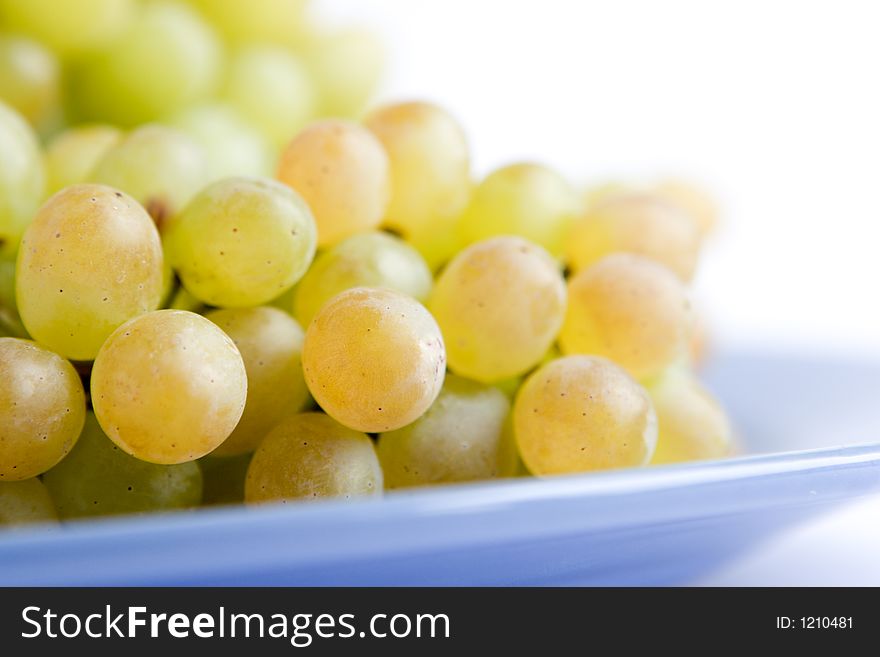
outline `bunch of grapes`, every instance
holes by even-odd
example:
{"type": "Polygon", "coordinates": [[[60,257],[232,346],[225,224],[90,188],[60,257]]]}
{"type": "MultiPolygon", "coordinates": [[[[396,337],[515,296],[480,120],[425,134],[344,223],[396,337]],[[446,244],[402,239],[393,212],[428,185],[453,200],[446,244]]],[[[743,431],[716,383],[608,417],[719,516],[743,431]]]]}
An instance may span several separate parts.
{"type": "Polygon", "coordinates": [[[371,36],[359,31],[327,32],[309,20],[304,0],[80,1],[0,0],[0,524],[227,504],[378,495],[385,489],[516,476],[573,473],[724,456],[731,448],[731,431],[723,411],[694,376],[696,333],[687,289],[716,210],[702,192],[680,181],[607,186],[583,195],[557,172],[543,165],[517,162],[474,181],[467,140],[457,120],[431,102],[400,102],[364,111],[381,70],[380,50],[371,36]]]}

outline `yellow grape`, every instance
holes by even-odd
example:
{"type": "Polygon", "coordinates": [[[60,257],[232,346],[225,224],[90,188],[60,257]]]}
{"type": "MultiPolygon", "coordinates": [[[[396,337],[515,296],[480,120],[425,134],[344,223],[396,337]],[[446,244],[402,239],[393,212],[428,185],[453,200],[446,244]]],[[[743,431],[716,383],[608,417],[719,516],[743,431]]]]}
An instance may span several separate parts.
{"type": "Polygon", "coordinates": [[[308,326],[314,316],[327,301],[337,294],[353,287],[385,287],[407,294],[421,302],[427,301],[433,282],[431,272],[424,260],[415,249],[398,238],[383,232],[368,232],[352,236],[319,255],[304,277],[296,286],[292,306],[294,315],[303,326],[308,326]]]}
{"type": "Polygon", "coordinates": [[[288,418],[273,429],[256,451],[248,468],[245,484],[245,501],[252,503],[336,497],[347,498],[382,494],[382,472],[372,441],[364,434],[341,425],[328,416],[320,413],[303,413],[288,418]]]}
{"type": "Polygon", "coordinates": [[[520,163],[503,167],[491,173],[474,189],[468,207],[459,220],[457,229],[463,244],[467,245],[496,235],[519,235],[541,246],[557,257],[562,255],[569,230],[579,209],[579,200],[575,191],[566,180],[553,170],[541,165],[528,163],[520,163]]]}
{"type": "Polygon", "coordinates": [[[49,199],[41,208],[23,237],[16,270],[16,294],[20,315],[30,334],[39,342],[66,357],[77,360],[92,360],[105,340],[114,330],[128,319],[157,308],[161,299],[163,255],[156,227],[141,206],[124,193],[102,185],[82,184],[66,188],[49,199]]]}
{"type": "Polygon", "coordinates": [[[305,10],[309,0],[233,0],[193,0],[195,4],[222,36],[232,44],[251,43],[269,43],[287,46],[298,46],[305,38],[309,25],[305,10]]]}
{"type": "Polygon", "coordinates": [[[357,124],[340,120],[326,120],[312,124],[297,135],[283,151],[278,168],[277,177],[300,194],[308,204],[315,218],[318,230],[318,246],[323,247],[330,246],[351,235],[378,227],[387,208],[390,191],[390,179],[388,158],[381,144],[372,133],[357,124]]]}
{"type": "Polygon", "coordinates": [[[0,185],[0,256],[14,254],[17,248],[21,236],[43,198],[45,179],[44,165],[38,141],[32,129],[17,112],[0,101],[0,185]]]}
{"type": "Polygon", "coordinates": [[[384,474],[386,488],[392,488],[488,479],[513,474],[515,467],[512,450],[506,449],[504,427],[511,406],[505,394],[496,388],[452,375],[447,375],[440,395],[428,411],[412,424],[380,435],[377,450],[384,474]]]}
{"type": "Polygon", "coordinates": [[[76,442],[82,429],[85,416],[85,396],[79,376],[69,362],[31,341],[0,337],[0,465],[0,481],[13,481],[25,479],[41,474],[53,466],[67,454],[76,442]]]}
{"type": "Polygon", "coordinates": [[[714,230],[718,222],[718,208],[713,198],[704,190],[688,181],[677,179],[665,179],[652,186],[655,193],[669,202],[680,207],[695,221],[700,236],[705,237],[714,230]]]}
{"type": "Polygon", "coordinates": [[[0,528],[37,523],[53,522],[57,520],[57,512],[47,489],[39,479],[35,477],[19,481],[0,481],[0,528]]]}
{"type": "Polygon", "coordinates": [[[684,281],[689,281],[693,275],[699,254],[700,236],[694,222],[685,211],[656,195],[639,193],[610,194],[608,198],[590,208],[574,223],[567,242],[567,259],[576,272],[588,267],[603,257],[615,252],[629,252],[651,258],[669,267],[684,281]]]}
{"type": "Polygon", "coordinates": [[[119,143],[123,135],[119,129],[113,126],[104,124],[87,124],[70,128],[60,133],[51,140],[46,148],[47,193],[52,194],[70,185],[87,182],[98,163],[108,151],[119,143]]]}
{"type": "Polygon", "coordinates": [[[240,353],[231,339],[209,320],[190,312],[175,310],[161,310],[142,315],[123,325],[108,338],[98,354],[91,374],[91,398],[95,413],[103,431],[125,452],[144,461],[160,464],[174,464],[194,460],[212,451],[230,435],[241,417],[245,405],[247,389],[246,371],[240,353]]]}
{"type": "Polygon", "coordinates": [[[513,419],[516,440],[524,463],[533,474],[544,475],[581,472],[646,465],[652,457],[657,439],[657,419],[647,392],[620,367],[603,358],[577,355],[560,358],[544,365],[530,375],[518,393],[514,404],[513,419]]]}
{"type": "Polygon", "coordinates": [[[540,362],[554,341],[564,318],[566,302],[565,282],[557,264],[544,249],[519,237],[503,236],[479,242],[460,252],[447,266],[436,281],[429,305],[443,332],[451,371],[481,382],[492,383],[522,374],[540,362]]]}
{"type": "Polygon", "coordinates": [[[21,113],[31,124],[39,127],[44,125],[59,110],[60,92],[60,77],[59,64],[53,53],[38,42],[22,37],[0,34],[0,98],[21,113]]]}
{"type": "Polygon", "coordinates": [[[440,330],[428,311],[411,297],[388,289],[360,287],[348,290],[332,298],[317,314],[307,329],[303,352],[303,363],[306,381],[315,400],[332,417],[346,426],[365,432],[389,431],[413,422],[427,410],[439,394],[445,374],[445,351],[440,330]]]}
{"type": "Polygon", "coordinates": [[[640,381],[655,376],[685,353],[692,325],[690,307],[685,287],[671,271],[652,260],[631,254],[613,254],[575,275],[568,282],[568,309],[559,337],[559,343],[563,354],[592,354],[606,357],[621,365],[640,381]]]}
{"type": "Polygon", "coordinates": [[[244,413],[232,434],[211,453],[215,456],[230,456],[253,451],[273,426],[286,416],[301,411],[309,399],[302,368],[301,356],[304,334],[297,321],[279,309],[268,307],[216,310],[205,314],[206,318],[218,325],[236,343],[244,363],[248,380],[248,394],[244,413]]]}
{"type": "Polygon", "coordinates": [[[648,389],[658,417],[658,437],[657,448],[652,460],[652,464],[661,464],[697,460],[719,458],[729,455],[732,447],[732,429],[723,408],[691,373],[681,368],[673,367],[648,389]]]}
{"type": "Polygon", "coordinates": [[[317,236],[315,224],[308,207],[293,190],[274,180],[255,178],[229,178],[214,183],[201,191],[183,211],[168,222],[164,233],[166,253],[186,289],[199,299],[211,305],[226,307],[245,307],[267,303],[294,285],[306,271],[315,253],[317,236]]]}

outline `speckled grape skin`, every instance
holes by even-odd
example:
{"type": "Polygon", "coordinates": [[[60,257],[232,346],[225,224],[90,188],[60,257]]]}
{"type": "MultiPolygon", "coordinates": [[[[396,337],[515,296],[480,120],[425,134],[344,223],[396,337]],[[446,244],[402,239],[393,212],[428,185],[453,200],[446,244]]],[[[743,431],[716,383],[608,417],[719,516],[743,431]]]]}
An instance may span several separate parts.
{"type": "Polygon", "coordinates": [[[77,441],[83,426],[85,415],[85,396],[79,376],[68,361],[30,341],[13,338],[0,338],[0,448],[0,481],[13,481],[27,479],[42,473],[52,467],[66,455],[77,441]]]}
{"type": "Polygon", "coordinates": [[[638,379],[644,381],[656,376],[686,352],[693,320],[685,287],[673,273],[661,265],[646,258],[628,254],[612,254],[571,278],[568,284],[568,309],[559,337],[560,350],[566,354],[591,354],[607,357],[622,366],[638,379]]]}
{"type": "Polygon", "coordinates": [[[564,317],[566,301],[565,283],[557,264],[544,249],[520,237],[502,236],[478,242],[459,253],[448,265],[437,280],[428,306],[442,329],[451,370],[457,374],[486,383],[493,383],[522,374],[540,362],[556,338],[564,317]]]}
{"type": "Polygon", "coordinates": [[[235,343],[241,353],[248,376],[248,394],[244,413],[232,434],[211,453],[215,456],[231,456],[253,451],[269,431],[284,417],[301,411],[309,399],[302,368],[301,356],[304,332],[294,319],[282,311],[271,307],[257,307],[246,309],[223,309],[207,313],[205,317],[218,325],[235,343]]]}
{"type": "Polygon", "coordinates": [[[48,491],[42,482],[36,477],[19,481],[0,481],[0,527],[7,529],[14,526],[36,523],[56,522],[58,516],[55,507],[48,491]]]}
{"type": "Polygon", "coordinates": [[[20,315],[31,337],[63,356],[76,360],[93,360],[103,342],[116,328],[129,319],[157,308],[161,299],[163,280],[163,255],[158,233],[152,220],[138,203],[122,192],[102,185],[82,184],[69,187],[51,197],[40,209],[23,237],[16,268],[16,295],[20,315]]]}
{"type": "Polygon", "coordinates": [[[655,448],[657,436],[656,416],[647,392],[618,366],[602,358],[583,356],[568,356],[553,361],[536,370],[521,387],[514,404],[513,419],[516,439],[522,459],[532,473],[538,475],[572,473],[647,465],[655,448]]]}
{"type": "Polygon", "coordinates": [[[91,397],[96,416],[104,432],[120,447],[133,456],[152,463],[173,464],[194,460],[212,451],[230,435],[240,418],[245,405],[247,389],[246,371],[240,353],[231,339],[209,320],[188,311],[163,310],[144,315],[123,325],[106,341],[94,363],[91,379],[91,397]]]}
{"type": "Polygon", "coordinates": [[[334,297],[317,314],[307,330],[303,351],[305,378],[312,395],[325,412],[346,426],[365,432],[389,431],[413,422],[429,408],[439,393],[444,379],[446,361],[443,339],[435,320],[422,305],[406,295],[383,288],[353,288],[334,297]]]}
{"type": "Polygon", "coordinates": [[[281,423],[267,436],[255,453],[248,468],[245,484],[245,500],[249,503],[339,497],[347,498],[382,494],[382,473],[372,441],[364,434],[342,426],[327,415],[319,413],[305,413],[292,416],[281,423]]]}

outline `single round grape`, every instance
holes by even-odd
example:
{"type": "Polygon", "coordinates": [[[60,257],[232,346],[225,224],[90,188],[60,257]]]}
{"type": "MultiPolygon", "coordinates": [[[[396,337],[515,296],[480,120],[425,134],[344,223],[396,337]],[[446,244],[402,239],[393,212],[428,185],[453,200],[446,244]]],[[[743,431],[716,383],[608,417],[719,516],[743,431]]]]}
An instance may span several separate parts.
{"type": "Polygon", "coordinates": [[[718,222],[718,208],[713,198],[703,189],[687,181],[676,179],[666,179],[655,184],[652,191],[670,203],[678,206],[686,212],[696,224],[698,232],[704,238],[714,230],[718,222]]]}
{"type": "Polygon", "coordinates": [[[116,127],[104,124],[88,124],[70,128],[59,134],[50,141],[46,150],[47,192],[51,194],[71,185],[87,182],[98,163],[108,151],[119,143],[123,136],[121,131],[116,127]]]}
{"type": "Polygon", "coordinates": [[[170,122],[184,132],[197,143],[206,156],[207,166],[206,184],[231,176],[253,176],[264,177],[272,175],[273,159],[268,144],[259,131],[251,125],[231,106],[221,103],[201,105],[189,108],[175,116],[170,122]]]}
{"type": "Polygon", "coordinates": [[[163,255],[156,227],[141,206],[124,193],[103,185],[83,184],[69,187],[54,195],[42,206],[22,239],[16,270],[16,294],[21,319],[35,340],[66,357],[77,360],[92,360],[106,338],[120,325],[133,317],[157,308],[161,299],[163,255]]]}
{"type": "Polygon", "coordinates": [[[15,253],[21,236],[43,198],[45,179],[44,167],[39,145],[36,136],[31,128],[21,116],[2,102],[0,102],[0,192],[0,255],[15,253]]]}
{"type": "Polygon", "coordinates": [[[52,117],[53,112],[57,112],[60,99],[60,77],[59,64],[53,53],[37,42],[23,37],[0,34],[0,98],[18,111],[33,125],[39,126],[52,117]]]}
{"type": "Polygon", "coordinates": [[[447,266],[436,281],[429,305],[443,332],[451,371],[487,384],[525,373],[539,362],[555,340],[564,317],[566,302],[565,282],[557,264],[545,250],[519,237],[503,236],[477,243],[460,252],[447,266]]]}
{"type": "Polygon", "coordinates": [[[188,311],[162,310],[142,315],[123,325],[109,337],[96,357],[91,376],[91,398],[95,413],[104,432],[128,454],[150,463],[173,464],[194,460],[212,451],[230,435],[241,417],[245,405],[247,390],[246,372],[240,353],[231,339],[209,320],[188,311]]]}
{"type": "Polygon", "coordinates": [[[306,67],[297,55],[282,48],[263,45],[253,45],[241,49],[233,54],[229,66],[224,97],[233,106],[263,134],[273,147],[281,148],[299,132],[316,114],[316,101],[314,84],[306,67]]]}
{"type": "Polygon", "coordinates": [[[252,457],[252,453],[246,453],[241,455],[228,457],[218,457],[209,455],[199,460],[203,475],[204,487],[202,502],[203,506],[244,504],[244,492],[246,473],[252,457]]]}
{"type": "Polygon", "coordinates": [[[339,120],[326,120],[312,124],[297,135],[284,151],[279,164],[277,178],[301,194],[313,212],[318,229],[318,246],[323,247],[330,246],[351,235],[378,227],[387,208],[390,191],[390,178],[388,158],[381,144],[371,132],[356,124],[339,120]]]}
{"type": "Polygon", "coordinates": [[[181,210],[185,205],[204,185],[208,178],[208,164],[205,154],[196,143],[180,130],[160,125],[144,125],[132,131],[117,144],[106,151],[97,164],[89,177],[91,181],[115,187],[129,194],[144,206],[161,229],[167,219],[181,210]]]}
{"type": "Polygon", "coordinates": [[[630,254],[612,254],[572,277],[568,284],[568,309],[559,337],[560,350],[566,354],[592,354],[606,357],[621,365],[640,381],[655,376],[685,353],[692,323],[689,301],[684,285],[671,271],[649,259],[630,254]]]}
{"type": "Polygon", "coordinates": [[[389,289],[360,287],[348,290],[332,298],[316,315],[307,330],[303,350],[303,363],[306,381],[315,400],[332,417],[346,426],[365,432],[389,431],[413,422],[427,410],[439,394],[445,374],[445,350],[440,330],[428,311],[411,297],[389,289]]]}
{"type": "Polygon", "coordinates": [[[248,43],[271,43],[287,46],[298,46],[303,40],[308,30],[308,22],[305,13],[308,0],[249,0],[245,2],[238,0],[195,0],[196,5],[223,37],[233,44],[248,43]]]}
{"type": "Polygon", "coordinates": [[[605,201],[597,205],[574,223],[567,242],[567,256],[570,265],[577,271],[587,268],[605,256],[617,252],[627,252],[649,257],[667,266],[683,280],[688,281],[692,278],[699,254],[700,238],[693,220],[680,208],[655,195],[638,193],[626,194],[613,194],[605,201]]]}
{"type": "Polygon", "coordinates": [[[82,429],[85,415],[85,396],[79,376],[69,362],[31,341],[7,337],[0,339],[0,417],[0,481],[13,481],[25,479],[41,474],[53,466],[67,454],[76,442],[82,429]]]}
{"type": "Polygon", "coordinates": [[[0,23],[9,31],[24,34],[40,41],[53,50],[66,57],[102,47],[113,41],[134,19],[137,0],[49,0],[0,0],[0,23]]]}
{"type": "Polygon", "coordinates": [[[304,334],[296,320],[280,310],[269,307],[215,310],[206,314],[206,318],[218,325],[235,343],[241,354],[247,374],[248,384],[247,402],[241,419],[233,432],[212,454],[216,456],[230,456],[253,451],[273,426],[288,415],[302,411],[309,398],[302,368],[301,356],[304,334]]]}
{"type": "Polygon", "coordinates": [[[185,4],[165,1],[155,1],[139,5],[137,19],[106,48],[79,63],[73,70],[70,87],[74,108],[81,119],[131,126],[163,118],[210,97],[217,90],[224,56],[218,38],[197,12],[185,4]]]}
{"type": "Polygon", "coordinates": [[[320,413],[302,413],[288,418],[273,429],[255,452],[248,469],[245,484],[245,500],[249,503],[340,497],[348,498],[381,494],[383,477],[372,441],[364,434],[341,425],[328,416],[320,413]]]}
{"type": "Polygon", "coordinates": [[[166,253],[185,287],[195,296],[208,304],[224,307],[244,307],[267,303],[295,284],[303,276],[314,256],[317,238],[315,222],[308,207],[293,190],[274,180],[253,178],[229,178],[215,183],[202,190],[183,211],[166,224],[165,239],[166,253]]]}
{"type": "Polygon", "coordinates": [[[504,450],[504,424],[510,410],[510,403],[505,395],[496,388],[448,374],[439,396],[427,412],[412,424],[380,435],[377,450],[384,474],[386,488],[393,488],[488,479],[512,474],[511,450],[504,450]]]}
{"type": "Polygon", "coordinates": [[[318,34],[308,41],[304,49],[304,59],[314,79],[318,97],[320,115],[326,116],[358,118],[365,108],[379,85],[384,68],[385,58],[383,44],[372,32],[357,28],[347,28],[342,30],[318,34]]]}
{"type": "Polygon", "coordinates": [[[503,167],[489,174],[474,190],[469,205],[458,222],[458,231],[463,243],[467,245],[498,235],[519,235],[543,247],[558,258],[563,252],[567,235],[579,209],[579,200],[575,191],[566,180],[553,170],[539,164],[521,163],[503,167]]]}
{"type": "Polygon", "coordinates": [[[654,451],[657,438],[657,419],[647,392],[620,367],[602,358],[586,356],[566,356],[544,365],[530,375],[519,391],[514,404],[513,417],[515,436],[523,461],[532,473],[538,475],[570,473],[647,465],[654,451]]]}
{"type": "Polygon", "coordinates": [[[7,527],[36,523],[55,522],[58,517],[55,507],[48,491],[42,482],[37,478],[31,478],[20,481],[0,481],[0,527],[7,527]]]}
{"type": "Polygon", "coordinates": [[[174,465],[159,465],[146,462],[128,455],[105,435],[93,414],[89,413],[82,433],[75,447],[62,461],[43,476],[43,481],[49,490],[61,517],[65,519],[82,517],[155,512],[194,507],[200,503],[202,492],[202,474],[198,464],[191,462],[174,465]]]}
{"type": "Polygon", "coordinates": [[[424,260],[416,250],[398,238],[383,232],[368,232],[352,236],[319,255],[304,277],[295,288],[293,306],[294,315],[303,326],[307,326],[323,305],[332,297],[352,287],[379,287],[388,288],[408,295],[424,303],[429,296],[433,282],[432,274],[424,260]]]}
{"type": "Polygon", "coordinates": [[[380,140],[388,153],[391,169],[391,197],[384,220],[385,224],[399,231],[407,238],[412,234],[420,234],[432,225],[449,226],[466,207],[471,188],[468,147],[461,126],[446,112],[437,106],[422,102],[407,102],[384,107],[374,111],[366,118],[365,124],[380,140]]]}
{"type": "Polygon", "coordinates": [[[648,389],[658,417],[658,438],[656,451],[651,462],[655,464],[662,464],[725,457],[732,451],[732,429],[723,408],[692,374],[683,368],[673,367],[648,389]]]}

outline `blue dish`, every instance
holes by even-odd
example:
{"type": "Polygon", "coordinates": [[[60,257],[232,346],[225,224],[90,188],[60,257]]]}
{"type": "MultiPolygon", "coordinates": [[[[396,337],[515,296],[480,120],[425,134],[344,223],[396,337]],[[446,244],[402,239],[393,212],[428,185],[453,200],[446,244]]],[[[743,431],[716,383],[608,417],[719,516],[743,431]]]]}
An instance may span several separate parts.
{"type": "Polygon", "coordinates": [[[16,531],[0,535],[0,585],[642,585],[687,583],[714,569],[760,539],[845,500],[880,489],[880,365],[743,352],[719,356],[705,377],[729,408],[750,456],[713,462],[537,480],[526,479],[389,494],[384,500],[223,509],[138,518],[75,523],[59,528],[16,531]]]}

